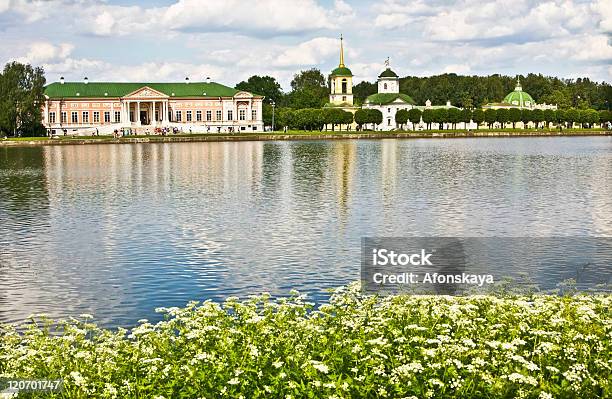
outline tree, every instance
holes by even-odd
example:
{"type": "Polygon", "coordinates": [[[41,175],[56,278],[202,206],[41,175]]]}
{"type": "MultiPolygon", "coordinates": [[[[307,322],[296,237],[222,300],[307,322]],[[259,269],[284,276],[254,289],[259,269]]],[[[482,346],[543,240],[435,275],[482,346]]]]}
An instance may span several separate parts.
{"type": "Polygon", "coordinates": [[[492,124],[496,121],[497,117],[497,111],[494,109],[487,109],[484,113],[484,119],[487,124],[487,126],[490,130],[492,124]]]}
{"type": "Polygon", "coordinates": [[[340,131],[343,124],[347,125],[353,123],[353,113],[345,111],[339,108],[330,108],[332,107],[323,109],[322,116],[324,124],[328,124],[332,125],[332,131],[335,130],[335,125],[340,125],[340,131]]]}
{"type": "Polygon", "coordinates": [[[368,123],[368,109],[362,108],[363,109],[359,109],[355,112],[354,119],[357,124],[359,129],[361,130],[363,126],[363,125],[368,123]]]}
{"type": "Polygon", "coordinates": [[[45,80],[43,68],[15,62],[6,64],[0,76],[0,133],[13,134],[17,133],[26,136],[37,136],[46,134],[42,121],[42,114],[41,109],[44,102],[44,90],[45,80]]]}
{"type": "Polygon", "coordinates": [[[464,108],[461,112],[460,121],[464,123],[465,124],[464,127],[467,127],[467,124],[471,122],[472,120],[473,111],[472,110],[468,108],[464,108]]]}
{"type": "Polygon", "coordinates": [[[472,114],[472,119],[476,124],[478,129],[480,124],[482,124],[485,120],[485,112],[481,109],[475,109],[472,114]]]}
{"type": "Polygon", "coordinates": [[[451,123],[453,129],[456,129],[456,124],[462,121],[462,112],[460,109],[456,108],[449,108],[447,111],[447,122],[451,123]]]}
{"type": "Polygon", "coordinates": [[[569,93],[565,90],[557,89],[546,95],[541,98],[540,101],[542,103],[557,105],[561,109],[568,109],[571,105],[571,98],[569,93]]]}
{"type": "Polygon", "coordinates": [[[427,129],[430,130],[431,129],[431,125],[434,121],[434,110],[432,109],[425,109],[422,114],[422,116],[423,122],[427,125],[427,129]]]}
{"type": "Polygon", "coordinates": [[[565,119],[569,124],[569,128],[573,128],[573,124],[579,121],[580,117],[579,111],[575,108],[571,108],[565,112],[565,119]]]}
{"type": "Polygon", "coordinates": [[[552,122],[555,121],[555,114],[554,110],[550,109],[547,109],[543,111],[543,120],[545,121],[547,129],[548,127],[549,129],[551,121],[552,122]]]}
{"type": "Polygon", "coordinates": [[[416,130],[416,125],[421,122],[422,113],[419,109],[415,108],[413,108],[408,111],[408,118],[412,124],[413,126],[413,130],[416,130]]]}
{"type": "Polygon", "coordinates": [[[505,128],[505,124],[510,121],[509,117],[509,113],[508,109],[502,108],[501,108],[497,110],[496,117],[496,122],[500,122],[502,129],[505,128]]]}
{"type": "Polygon", "coordinates": [[[352,90],[354,101],[356,105],[361,105],[369,95],[376,94],[377,92],[377,84],[365,81],[363,81],[358,84],[354,86],[352,90]]]}
{"type": "Polygon", "coordinates": [[[584,110],[580,111],[581,117],[580,115],[581,121],[581,123],[586,123],[589,128],[594,127],[592,126],[600,122],[600,116],[598,112],[596,110],[592,109],[586,109],[588,110],[584,110]]]}
{"type": "Polygon", "coordinates": [[[406,124],[409,118],[409,114],[407,109],[401,109],[396,112],[395,117],[395,122],[400,126],[400,130],[403,130],[404,125],[406,124]]]}
{"type": "Polygon", "coordinates": [[[565,122],[566,120],[566,111],[564,110],[559,109],[555,111],[555,120],[559,126],[565,122]]]}
{"type": "Polygon", "coordinates": [[[268,100],[274,101],[278,106],[283,95],[280,84],[276,80],[275,78],[268,76],[262,76],[254,75],[249,77],[247,81],[242,81],[235,86],[236,89],[250,92],[255,94],[262,95],[268,100]]]}
{"type": "Polygon", "coordinates": [[[295,117],[295,111],[289,108],[281,108],[276,110],[275,123],[278,128],[285,128],[283,127],[296,128],[293,124],[295,117]]]}
{"type": "Polygon", "coordinates": [[[328,90],[325,78],[318,69],[314,68],[312,69],[299,72],[301,73],[296,74],[291,82],[292,91],[288,95],[290,107],[295,109],[310,108],[319,108],[327,101],[328,95],[328,90]]]}
{"type": "Polygon", "coordinates": [[[523,123],[523,128],[525,128],[526,129],[529,122],[532,121],[533,121],[532,110],[528,109],[522,109],[521,112],[521,120],[523,123]]]}
{"type": "Polygon", "coordinates": [[[518,108],[510,108],[508,111],[508,119],[512,124],[513,129],[517,128],[516,127],[516,123],[520,121],[521,121],[521,110],[518,108]]]}
{"type": "Polygon", "coordinates": [[[383,116],[381,111],[376,109],[368,109],[368,123],[371,123],[375,125],[379,125],[382,121],[383,120],[383,116]]]}
{"type": "Polygon", "coordinates": [[[434,122],[439,124],[439,129],[443,129],[444,128],[443,123],[447,122],[448,120],[448,113],[447,109],[443,108],[438,108],[434,110],[434,122]]]}
{"type": "Polygon", "coordinates": [[[540,123],[544,121],[544,112],[540,109],[534,109],[531,113],[531,118],[532,120],[535,124],[536,129],[538,129],[540,125],[540,123]]]}

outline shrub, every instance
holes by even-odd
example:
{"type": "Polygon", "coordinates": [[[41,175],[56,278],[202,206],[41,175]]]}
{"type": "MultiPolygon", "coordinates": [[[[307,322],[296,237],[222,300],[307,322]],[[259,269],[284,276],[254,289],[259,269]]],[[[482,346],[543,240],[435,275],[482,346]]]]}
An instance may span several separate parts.
{"type": "Polygon", "coordinates": [[[472,397],[490,398],[609,397],[611,392],[610,371],[611,295],[547,296],[543,295],[500,297],[483,295],[467,297],[431,296],[394,296],[382,298],[362,295],[353,287],[338,289],[328,303],[316,309],[295,292],[290,298],[273,300],[266,294],[241,301],[231,297],[221,304],[208,301],[201,304],[193,302],[182,308],[159,309],[166,318],[155,325],[143,320],[132,331],[99,329],[87,316],[62,323],[57,330],[49,322],[39,318],[28,325],[22,334],[10,326],[0,327],[0,375],[7,377],[64,379],[66,398],[113,397],[301,398],[306,397],[370,398],[375,397],[461,398],[472,397]]]}

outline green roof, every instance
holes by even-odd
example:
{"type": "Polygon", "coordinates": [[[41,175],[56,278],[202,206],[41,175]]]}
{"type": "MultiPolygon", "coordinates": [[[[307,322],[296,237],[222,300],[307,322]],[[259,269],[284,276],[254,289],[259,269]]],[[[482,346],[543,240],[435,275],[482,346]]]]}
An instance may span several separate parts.
{"type": "Polygon", "coordinates": [[[534,100],[528,93],[521,90],[515,90],[506,96],[503,101],[505,103],[511,104],[515,106],[524,107],[526,104],[526,102],[529,102],[529,107],[535,104],[534,100]]]}
{"type": "Polygon", "coordinates": [[[382,72],[379,76],[379,78],[398,78],[399,76],[393,71],[389,68],[386,69],[386,70],[382,72]]]}
{"type": "Polygon", "coordinates": [[[117,97],[123,97],[143,87],[147,87],[165,94],[171,97],[233,97],[239,90],[216,83],[193,82],[187,83],[127,83],[105,82],[66,82],[63,84],[56,82],[50,84],[45,87],[44,94],[50,98],[73,98],[77,97],[94,98],[117,97]]]}
{"type": "Polygon", "coordinates": [[[395,101],[398,98],[407,103],[411,104],[415,104],[414,100],[409,96],[405,94],[401,93],[379,93],[368,96],[364,102],[371,104],[388,104],[395,101]]]}
{"type": "Polygon", "coordinates": [[[351,71],[349,68],[345,67],[339,67],[332,70],[331,75],[334,76],[353,76],[351,71]]]}

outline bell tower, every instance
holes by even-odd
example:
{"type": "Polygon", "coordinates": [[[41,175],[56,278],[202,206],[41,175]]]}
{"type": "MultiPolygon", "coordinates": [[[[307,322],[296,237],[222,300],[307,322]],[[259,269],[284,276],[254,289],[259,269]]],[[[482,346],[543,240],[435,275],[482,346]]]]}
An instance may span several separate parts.
{"type": "Polygon", "coordinates": [[[353,75],[349,68],[346,67],[344,63],[343,42],[343,38],[341,34],[340,39],[340,58],[338,67],[333,70],[330,75],[330,103],[334,105],[346,105],[351,106],[353,105],[352,82],[353,75]]]}

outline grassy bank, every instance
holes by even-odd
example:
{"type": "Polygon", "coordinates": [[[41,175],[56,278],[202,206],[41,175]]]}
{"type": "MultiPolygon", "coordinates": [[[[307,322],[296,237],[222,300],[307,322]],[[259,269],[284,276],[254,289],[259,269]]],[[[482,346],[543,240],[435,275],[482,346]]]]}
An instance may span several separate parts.
{"type": "Polygon", "coordinates": [[[134,329],[113,331],[98,328],[88,315],[65,323],[53,334],[51,324],[39,319],[22,334],[7,325],[0,330],[0,375],[6,377],[65,379],[65,389],[61,397],[72,398],[100,397],[185,398],[508,398],[589,398],[608,397],[612,392],[610,373],[611,296],[539,296],[493,297],[394,296],[383,299],[362,295],[354,287],[338,289],[329,303],[316,311],[301,296],[295,295],[288,299],[272,300],[266,295],[243,301],[231,297],[221,305],[212,302],[192,303],[184,308],[158,309],[167,317],[156,325],[143,321],[134,329]]]}
{"type": "Polygon", "coordinates": [[[588,130],[584,129],[567,129],[560,132],[556,130],[515,129],[482,130],[444,130],[380,132],[376,131],[308,131],[300,130],[284,132],[277,132],[228,134],[184,134],[163,136],[159,135],[144,136],[140,135],[128,136],[116,139],[111,136],[87,136],[50,138],[42,137],[29,138],[25,137],[18,138],[0,139],[0,147],[19,146],[58,145],[83,144],[119,144],[142,143],[180,142],[253,141],[300,140],[366,139],[399,138],[397,139],[430,138],[518,137],[575,136],[612,135],[612,132],[599,129],[588,130]]]}

